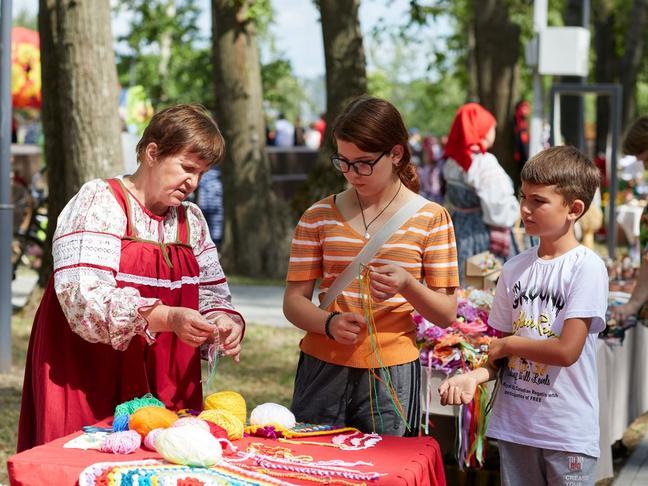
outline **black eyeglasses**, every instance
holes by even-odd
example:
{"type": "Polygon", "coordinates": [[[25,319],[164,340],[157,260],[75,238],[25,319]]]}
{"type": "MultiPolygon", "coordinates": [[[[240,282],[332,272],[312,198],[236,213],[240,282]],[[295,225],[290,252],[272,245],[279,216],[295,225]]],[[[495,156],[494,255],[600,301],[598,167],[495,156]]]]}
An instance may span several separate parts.
{"type": "Polygon", "coordinates": [[[373,168],[387,152],[383,151],[374,161],[358,161],[354,162],[344,159],[338,154],[331,154],[330,159],[334,167],[339,171],[343,173],[346,173],[353,169],[357,175],[364,176],[370,176],[373,172],[373,168]]]}

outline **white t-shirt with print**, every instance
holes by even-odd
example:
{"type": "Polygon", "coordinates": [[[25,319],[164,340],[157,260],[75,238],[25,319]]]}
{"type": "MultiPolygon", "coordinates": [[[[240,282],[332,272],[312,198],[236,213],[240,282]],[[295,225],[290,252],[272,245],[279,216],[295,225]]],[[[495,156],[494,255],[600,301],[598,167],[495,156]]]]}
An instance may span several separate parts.
{"type": "Polygon", "coordinates": [[[542,340],[560,336],[565,320],[571,318],[593,318],[580,358],[570,367],[552,366],[510,356],[490,417],[487,436],[527,446],[586,454],[595,457],[599,457],[599,435],[596,357],[597,334],[605,329],[608,287],[608,276],[602,259],[585,246],[579,246],[554,259],[544,260],[537,256],[538,247],[534,247],[516,256],[505,264],[497,286],[494,302],[489,318],[490,325],[501,331],[532,339],[542,340]]]}

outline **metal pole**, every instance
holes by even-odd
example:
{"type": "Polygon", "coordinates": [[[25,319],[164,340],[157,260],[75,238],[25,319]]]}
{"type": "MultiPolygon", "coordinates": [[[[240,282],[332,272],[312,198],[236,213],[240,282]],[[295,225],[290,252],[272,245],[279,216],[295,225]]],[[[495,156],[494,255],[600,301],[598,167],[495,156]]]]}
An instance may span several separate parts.
{"type": "Polygon", "coordinates": [[[619,147],[619,137],[621,129],[622,111],[622,88],[616,85],[610,98],[611,110],[611,123],[612,141],[610,167],[608,217],[608,233],[607,237],[608,249],[608,254],[611,259],[615,259],[616,241],[616,199],[618,183],[617,170],[617,162],[619,147]]]}
{"type": "Polygon", "coordinates": [[[13,206],[11,202],[11,123],[12,111],[11,88],[11,39],[12,17],[12,0],[0,0],[2,2],[0,18],[0,229],[0,294],[0,372],[5,373],[10,371],[11,365],[12,342],[11,337],[11,319],[12,315],[11,292],[12,275],[11,250],[13,227],[13,206]]]}
{"type": "Polygon", "coordinates": [[[533,67],[533,95],[529,139],[529,157],[533,156],[542,150],[543,118],[544,106],[542,80],[539,70],[539,53],[540,37],[547,24],[548,0],[534,0],[534,28],[535,36],[533,48],[535,51],[535,63],[533,67]]]}

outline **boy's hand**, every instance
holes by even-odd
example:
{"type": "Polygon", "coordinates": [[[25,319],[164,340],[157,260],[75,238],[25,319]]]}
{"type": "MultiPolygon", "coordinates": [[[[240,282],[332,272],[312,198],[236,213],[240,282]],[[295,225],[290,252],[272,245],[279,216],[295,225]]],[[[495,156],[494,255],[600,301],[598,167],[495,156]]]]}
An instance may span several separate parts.
{"type": "Polygon", "coordinates": [[[467,404],[471,402],[474,396],[477,385],[477,381],[472,373],[465,373],[463,374],[459,374],[447,379],[440,385],[438,390],[440,397],[440,401],[441,405],[454,405],[467,404]]]}
{"type": "Polygon", "coordinates": [[[411,274],[401,267],[396,265],[389,264],[378,267],[369,267],[370,271],[371,285],[371,294],[375,302],[382,302],[401,292],[409,283],[412,278],[411,274]]]}
{"type": "Polygon", "coordinates": [[[489,343],[488,348],[488,362],[496,366],[495,361],[502,358],[507,358],[510,354],[507,348],[508,341],[510,340],[511,336],[507,336],[499,339],[494,339],[489,343]]]}

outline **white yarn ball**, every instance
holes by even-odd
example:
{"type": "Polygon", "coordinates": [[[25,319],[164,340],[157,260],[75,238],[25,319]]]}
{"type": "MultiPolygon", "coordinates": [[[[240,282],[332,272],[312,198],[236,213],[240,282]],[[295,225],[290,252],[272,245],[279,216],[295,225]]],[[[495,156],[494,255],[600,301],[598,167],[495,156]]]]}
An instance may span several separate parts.
{"type": "Polygon", "coordinates": [[[222,448],[219,442],[212,434],[200,427],[195,425],[187,425],[185,426],[168,428],[160,431],[155,440],[155,445],[158,452],[167,461],[175,464],[202,467],[209,467],[214,465],[219,462],[222,457],[222,448]]]}
{"type": "Polygon", "coordinates": [[[263,426],[275,424],[287,429],[294,428],[296,421],[294,414],[287,408],[279,404],[268,402],[255,407],[250,416],[250,424],[253,425],[263,426]]]}

